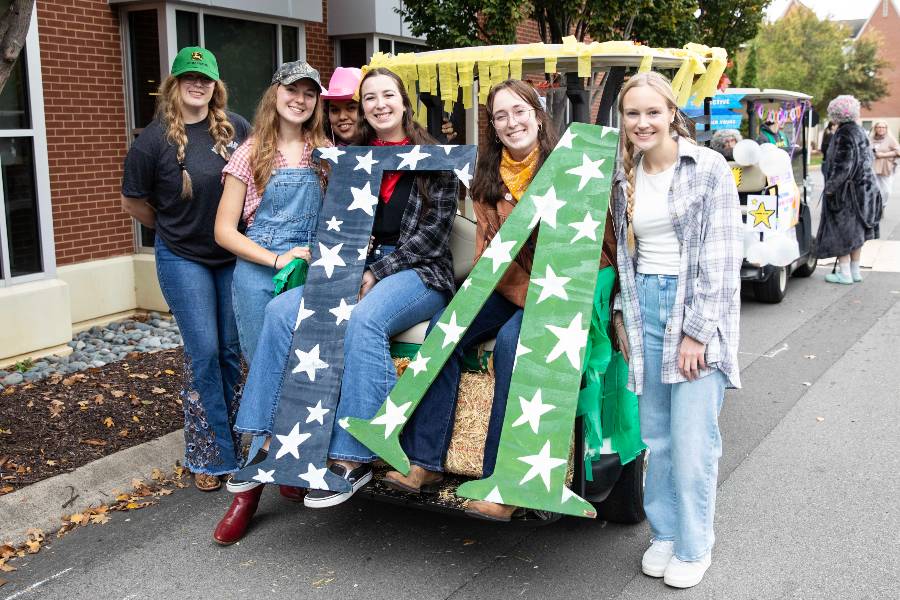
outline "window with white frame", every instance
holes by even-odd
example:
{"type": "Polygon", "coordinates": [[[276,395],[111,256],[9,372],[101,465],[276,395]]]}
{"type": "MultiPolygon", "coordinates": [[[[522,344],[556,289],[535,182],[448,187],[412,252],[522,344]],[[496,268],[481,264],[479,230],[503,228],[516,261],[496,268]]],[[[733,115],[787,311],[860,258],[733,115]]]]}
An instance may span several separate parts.
{"type": "MultiPolygon", "coordinates": [[[[272,75],[281,63],[305,58],[305,32],[302,23],[219,9],[210,9],[170,2],[154,4],[146,4],[123,10],[122,23],[125,43],[129,102],[129,128],[133,138],[152,120],[158,88],[178,50],[186,46],[203,46],[216,56],[221,77],[229,90],[229,109],[252,121],[257,102],[270,83],[272,75]]],[[[136,244],[140,251],[149,251],[153,245],[153,232],[135,221],[136,244]]]]}
{"type": "MultiPolygon", "coordinates": [[[[46,137],[44,120],[38,45],[37,19],[33,11],[25,45],[0,96],[0,208],[2,215],[0,222],[0,287],[30,281],[54,274],[55,266],[46,137]]],[[[0,0],[0,14],[5,14],[12,0],[0,0]]]]}

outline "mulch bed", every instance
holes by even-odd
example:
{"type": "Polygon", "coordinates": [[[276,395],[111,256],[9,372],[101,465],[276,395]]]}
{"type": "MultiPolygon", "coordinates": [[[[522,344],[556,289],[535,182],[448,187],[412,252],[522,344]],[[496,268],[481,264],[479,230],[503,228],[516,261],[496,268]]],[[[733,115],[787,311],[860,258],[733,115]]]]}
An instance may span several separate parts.
{"type": "Polygon", "coordinates": [[[12,386],[0,392],[0,496],[49,477],[73,470],[87,463],[120,450],[158,438],[183,426],[183,413],[179,393],[182,383],[182,348],[151,353],[132,353],[124,360],[63,377],[58,375],[35,383],[12,386]]]}

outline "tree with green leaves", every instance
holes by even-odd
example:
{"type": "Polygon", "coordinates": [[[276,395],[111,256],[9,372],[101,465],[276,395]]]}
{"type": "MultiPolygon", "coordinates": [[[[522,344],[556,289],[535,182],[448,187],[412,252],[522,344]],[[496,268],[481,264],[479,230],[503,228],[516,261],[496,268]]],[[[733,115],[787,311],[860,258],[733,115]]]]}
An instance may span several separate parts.
{"type": "MultiPolygon", "coordinates": [[[[866,104],[883,96],[886,92],[886,84],[879,74],[886,64],[878,58],[879,39],[870,36],[854,41],[849,40],[849,31],[839,23],[819,19],[812,10],[800,8],[776,22],[764,25],[751,46],[756,52],[757,68],[756,87],[789,89],[813,95],[815,108],[823,115],[829,101],[838,94],[852,94],[866,104]]],[[[742,84],[747,86],[751,79],[745,74],[742,84]]],[[[746,60],[748,70],[752,56],[748,53],[746,60]]]]}
{"type": "Polygon", "coordinates": [[[30,23],[33,8],[34,0],[12,0],[7,9],[0,20],[0,91],[1,93],[24,45],[30,23]]]}
{"type": "Polygon", "coordinates": [[[515,43],[517,26],[527,17],[531,7],[531,3],[512,0],[431,0],[427,2],[405,2],[396,10],[408,25],[414,36],[424,36],[429,46],[436,49],[515,43]]]}
{"type": "Polygon", "coordinates": [[[751,43],[746,54],[745,65],[739,84],[735,83],[741,87],[758,87],[758,61],[756,45],[755,43],[751,43]]]}

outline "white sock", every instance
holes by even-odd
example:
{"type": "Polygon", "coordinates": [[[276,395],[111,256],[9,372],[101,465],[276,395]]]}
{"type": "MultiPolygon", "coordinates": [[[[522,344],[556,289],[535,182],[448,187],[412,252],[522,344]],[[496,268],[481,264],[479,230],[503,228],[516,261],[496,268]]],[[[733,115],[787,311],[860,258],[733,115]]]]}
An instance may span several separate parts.
{"type": "Polygon", "coordinates": [[[839,264],[839,268],[842,275],[849,279],[852,275],[850,265],[850,261],[840,261],[839,264]]]}
{"type": "Polygon", "coordinates": [[[852,261],[851,259],[850,263],[850,269],[853,279],[861,279],[860,261],[852,261]]]}

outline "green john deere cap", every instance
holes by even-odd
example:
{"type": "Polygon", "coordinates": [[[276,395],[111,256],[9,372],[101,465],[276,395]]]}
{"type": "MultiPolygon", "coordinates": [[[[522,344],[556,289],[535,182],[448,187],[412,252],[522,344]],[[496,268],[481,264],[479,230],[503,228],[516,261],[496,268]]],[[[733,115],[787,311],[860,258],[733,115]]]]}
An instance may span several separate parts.
{"type": "Polygon", "coordinates": [[[195,72],[206,76],[214,80],[219,80],[219,72],[216,58],[212,52],[200,47],[185,47],[179,51],[174,60],[172,65],[171,74],[176,77],[189,72],[195,72]]]}

